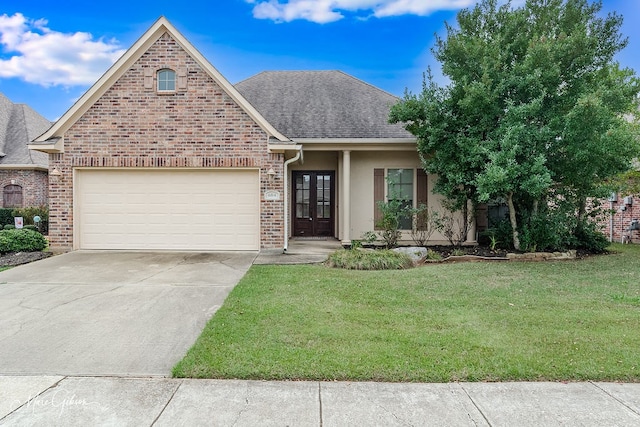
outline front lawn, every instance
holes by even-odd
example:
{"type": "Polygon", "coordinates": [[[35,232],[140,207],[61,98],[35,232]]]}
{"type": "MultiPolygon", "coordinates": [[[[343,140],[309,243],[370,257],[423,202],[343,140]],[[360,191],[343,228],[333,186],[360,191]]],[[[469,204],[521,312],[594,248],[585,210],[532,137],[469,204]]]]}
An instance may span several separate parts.
{"type": "Polygon", "coordinates": [[[253,266],[210,321],[194,346],[172,372],[178,377],[268,379],[350,380],[442,382],[455,381],[558,380],[640,381],[640,245],[615,245],[614,254],[575,261],[533,263],[507,262],[446,264],[399,271],[361,271],[332,269],[321,266],[253,266]]]}

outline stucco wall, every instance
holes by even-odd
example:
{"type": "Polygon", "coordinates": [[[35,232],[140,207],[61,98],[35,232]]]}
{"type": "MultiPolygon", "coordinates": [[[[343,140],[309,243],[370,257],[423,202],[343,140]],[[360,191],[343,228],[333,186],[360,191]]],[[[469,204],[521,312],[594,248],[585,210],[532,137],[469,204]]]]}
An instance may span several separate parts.
{"type": "MultiPolygon", "coordinates": [[[[65,153],[50,155],[50,170],[57,168],[63,175],[50,181],[50,239],[52,247],[67,250],[73,247],[73,169],[77,167],[90,168],[259,168],[261,172],[260,190],[262,199],[265,189],[283,191],[283,180],[269,180],[266,171],[272,167],[278,176],[282,176],[283,159],[281,154],[267,154],[267,135],[172,38],[165,34],[108,89],[104,94],[65,134],[65,153]],[[162,68],[170,68],[187,77],[187,86],[170,94],[157,93],[155,81],[152,88],[144,87],[145,76],[162,68]]],[[[281,247],[283,243],[282,201],[261,201],[261,248],[281,247]]]]}
{"type": "MultiPolygon", "coordinates": [[[[360,239],[365,232],[374,230],[374,194],[373,171],[377,168],[406,168],[417,169],[422,167],[417,152],[353,152],[351,154],[351,197],[352,201],[351,214],[351,239],[360,239]]],[[[428,206],[437,211],[443,211],[442,204],[442,196],[433,193],[433,187],[435,183],[436,177],[428,174],[428,206]]],[[[431,236],[431,244],[438,244],[445,243],[445,238],[438,231],[431,236]]],[[[412,243],[410,232],[402,232],[402,243],[412,243]]],[[[414,174],[414,200],[416,200],[416,187],[414,174]]]]}
{"type": "MultiPolygon", "coordinates": [[[[422,166],[417,152],[407,151],[351,151],[351,216],[350,239],[359,240],[365,232],[374,230],[374,169],[381,168],[407,168],[416,170],[422,166]]],[[[342,172],[342,160],[341,153],[328,151],[306,151],[304,164],[292,166],[291,170],[330,170],[336,172],[336,211],[345,201],[341,190],[343,177],[342,172]]],[[[432,192],[436,180],[436,176],[428,176],[428,204],[430,208],[440,212],[444,211],[442,204],[443,197],[432,192]]],[[[336,212],[336,237],[343,239],[341,225],[344,219],[336,212]]],[[[436,231],[431,238],[431,244],[442,244],[447,243],[445,237],[436,231]]],[[[402,243],[412,244],[411,232],[403,232],[402,243]]],[[[414,201],[416,198],[416,187],[414,179],[414,201]]]]}

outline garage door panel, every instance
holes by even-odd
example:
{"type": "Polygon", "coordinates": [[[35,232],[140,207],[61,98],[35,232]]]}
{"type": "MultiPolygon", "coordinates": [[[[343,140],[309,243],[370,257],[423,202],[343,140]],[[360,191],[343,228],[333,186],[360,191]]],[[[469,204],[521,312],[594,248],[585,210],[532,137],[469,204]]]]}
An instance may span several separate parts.
{"type": "Polygon", "coordinates": [[[254,170],[209,170],[205,171],[155,170],[87,170],[76,171],[76,232],[79,236],[77,244],[81,249],[146,249],[169,250],[257,250],[259,246],[259,193],[258,172],[254,170]]]}

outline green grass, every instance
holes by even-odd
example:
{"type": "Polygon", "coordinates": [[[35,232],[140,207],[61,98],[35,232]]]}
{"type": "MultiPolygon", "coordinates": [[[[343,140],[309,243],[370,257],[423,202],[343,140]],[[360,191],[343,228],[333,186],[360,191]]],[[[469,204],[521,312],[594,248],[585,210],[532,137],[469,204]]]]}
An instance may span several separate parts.
{"type": "Polygon", "coordinates": [[[208,324],[199,339],[173,372],[178,377],[264,379],[352,380],[444,382],[453,381],[557,380],[640,381],[640,246],[617,246],[615,254],[574,261],[534,263],[469,263],[441,264],[401,271],[363,271],[332,269],[321,266],[253,266],[208,324]]]}

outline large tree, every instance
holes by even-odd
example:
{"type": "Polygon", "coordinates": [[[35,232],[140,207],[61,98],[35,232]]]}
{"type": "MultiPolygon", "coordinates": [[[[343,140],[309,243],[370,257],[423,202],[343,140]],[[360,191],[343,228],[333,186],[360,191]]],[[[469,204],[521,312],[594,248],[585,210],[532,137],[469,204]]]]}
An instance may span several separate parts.
{"type": "Polygon", "coordinates": [[[548,207],[550,198],[569,203],[575,218],[575,232],[585,220],[587,198],[597,195],[597,189],[603,181],[628,169],[631,159],[638,154],[638,133],[632,117],[637,113],[639,82],[632,70],[620,68],[613,58],[628,42],[620,33],[622,17],[614,13],[600,18],[601,3],[584,0],[528,0],[522,8],[512,8],[510,3],[499,6],[497,0],[483,0],[472,9],[462,10],[457,16],[457,26],[447,25],[447,38],[438,38],[432,51],[450,82],[445,88],[437,84],[429,71],[420,94],[407,93],[402,101],[391,109],[390,122],[404,122],[407,129],[417,137],[419,150],[426,171],[440,176],[435,190],[450,198],[456,208],[463,208],[469,199],[473,204],[499,199],[508,203],[514,248],[520,249],[519,219],[534,216],[548,207]]]}

